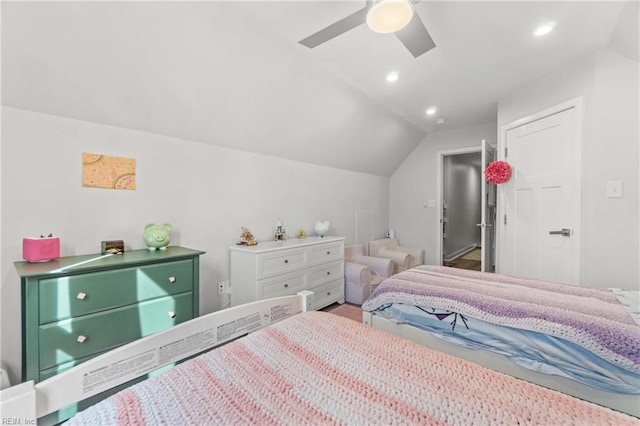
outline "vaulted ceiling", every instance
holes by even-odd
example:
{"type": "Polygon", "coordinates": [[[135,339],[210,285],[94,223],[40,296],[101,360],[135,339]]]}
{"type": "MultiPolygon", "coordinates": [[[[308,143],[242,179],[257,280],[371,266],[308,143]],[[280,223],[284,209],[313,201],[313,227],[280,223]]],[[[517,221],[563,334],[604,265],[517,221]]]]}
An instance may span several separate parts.
{"type": "MultiPolygon", "coordinates": [[[[393,35],[375,34],[362,25],[311,50],[296,42],[363,7],[365,1],[57,2],[2,2],[2,104],[9,106],[296,160],[385,176],[390,176],[427,133],[494,122],[498,99],[587,53],[607,47],[613,40],[634,53],[638,46],[615,31],[618,23],[625,18],[622,2],[422,1],[414,5],[438,47],[415,59],[393,35]],[[536,26],[548,21],[556,22],[556,30],[542,39],[530,35],[536,26]],[[400,78],[394,83],[385,82],[385,75],[395,70],[400,78]],[[435,105],[439,113],[428,117],[424,111],[435,105]],[[436,124],[438,117],[447,119],[444,124],[436,124]]],[[[637,19],[626,24],[634,29],[637,40],[637,19]]],[[[631,9],[637,14],[637,1],[631,9]]]]}

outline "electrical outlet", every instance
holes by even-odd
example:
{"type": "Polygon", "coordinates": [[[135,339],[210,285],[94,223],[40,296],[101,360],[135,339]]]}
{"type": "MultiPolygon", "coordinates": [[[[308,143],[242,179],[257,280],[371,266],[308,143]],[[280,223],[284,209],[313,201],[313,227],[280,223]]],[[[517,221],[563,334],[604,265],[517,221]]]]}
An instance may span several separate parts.
{"type": "Polygon", "coordinates": [[[218,282],[218,292],[217,290],[218,295],[222,295],[225,294],[226,290],[226,283],[225,281],[222,281],[218,282]]]}
{"type": "Polygon", "coordinates": [[[606,197],[609,198],[622,198],[623,196],[623,182],[621,181],[607,181],[606,184],[606,197]]]}

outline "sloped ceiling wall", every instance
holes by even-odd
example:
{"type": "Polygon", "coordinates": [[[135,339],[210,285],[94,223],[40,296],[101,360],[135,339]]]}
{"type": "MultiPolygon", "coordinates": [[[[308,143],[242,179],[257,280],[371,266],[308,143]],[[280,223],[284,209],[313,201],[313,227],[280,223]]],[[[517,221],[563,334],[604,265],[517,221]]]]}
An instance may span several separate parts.
{"type": "Polygon", "coordinates": [[[624,3],[616,26],[610,40],[609,49],[613,50],[622,55],[637,62],[640,62],[640,35],[639,31],[640,9],[640,2],[636,1],[629,1],[624,3]]]}
{"type": "Polygon", "coordinates": [[[160,134],[295,160],[389,177],[426,134],[376,103],[303,55],[264,34],[256,32],[238,17],[228,13],[223,3],[106,2],[12,3],[2,2],[2,105],[160,134]]]}

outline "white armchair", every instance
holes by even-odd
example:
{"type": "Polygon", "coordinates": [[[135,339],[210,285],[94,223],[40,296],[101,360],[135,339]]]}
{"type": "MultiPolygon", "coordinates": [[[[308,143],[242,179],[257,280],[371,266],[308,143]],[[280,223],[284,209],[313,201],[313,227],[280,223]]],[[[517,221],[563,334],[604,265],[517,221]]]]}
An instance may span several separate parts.
{"type": "Polygon", "coordinates": [[[394,273],[398,273],[416,266],[424,264],[425,258],[425,251],[422,249],[403,247],[399,245],[398,239],[394,238],[386,238],[384,239],[369,241],[369,254],[372,256],[387,258],[393,260],[394,266],[394,273]]]}
{"type": "Polygon", "coordinates": [[[352,245],[350,246],[345,246],[345,301],[349,303],[360,305],[366,300],[374,289],[386,278],[392,275],[393,268],[393,264],[390,259],[378,258],[364,255],[362,245],[352,245]]]}

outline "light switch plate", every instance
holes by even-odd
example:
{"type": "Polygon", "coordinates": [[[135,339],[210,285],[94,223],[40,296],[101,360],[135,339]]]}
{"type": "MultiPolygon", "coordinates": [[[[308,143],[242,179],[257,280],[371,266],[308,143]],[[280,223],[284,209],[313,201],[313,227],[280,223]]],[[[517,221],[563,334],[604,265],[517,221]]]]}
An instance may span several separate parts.
{"type": "Polygon", "coordinates": [[[621,181],[608,181],[606,185],[606,197],[609,198],[622,198],[623,194],[623,182],[621,181]]]}

